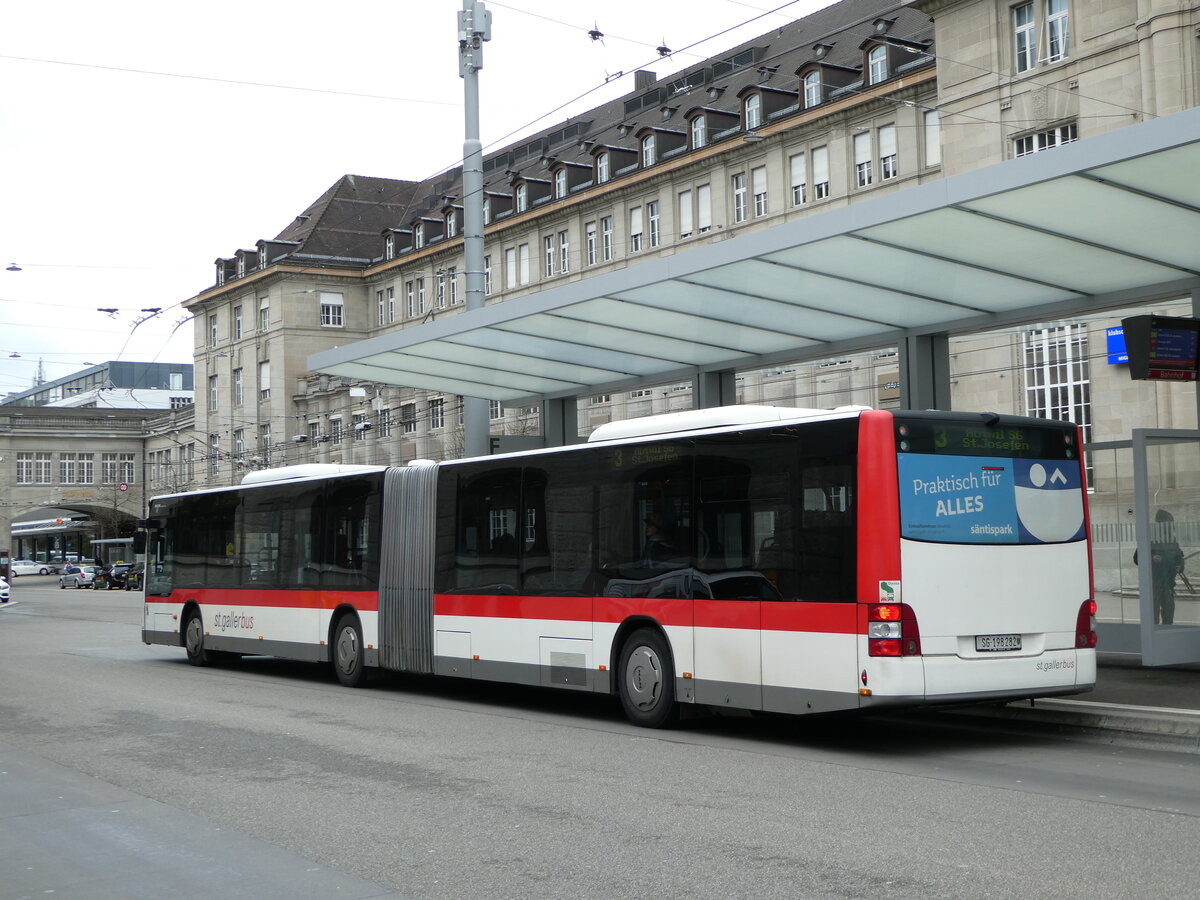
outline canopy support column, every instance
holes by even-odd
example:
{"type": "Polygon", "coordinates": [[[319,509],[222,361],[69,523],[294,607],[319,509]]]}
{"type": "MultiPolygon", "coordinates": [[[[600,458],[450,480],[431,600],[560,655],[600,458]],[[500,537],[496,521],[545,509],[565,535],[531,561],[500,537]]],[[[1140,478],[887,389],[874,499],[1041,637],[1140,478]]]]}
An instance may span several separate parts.
{"type": "Polygon", "coordinates": [[[722,407],[736,404],[736,393],[735,370],[724,370],[698,373],[693,380],[694,409],[704,409],[722,407]]]}
{"type": "Polygon", "coordinates": [[[948,339],[947,332],[908,336],[901,341],[899,347],[901,382],[901,408],[915,410],[928,409],[951,410],[948,339]]]}
{"type": "Polygon", "coordinates": [[[542,421],[543,445],[547,447],[562,446],[579,442],[577,410],[577,397],[563,397],[544,401],[541,409],[542,421]]]}

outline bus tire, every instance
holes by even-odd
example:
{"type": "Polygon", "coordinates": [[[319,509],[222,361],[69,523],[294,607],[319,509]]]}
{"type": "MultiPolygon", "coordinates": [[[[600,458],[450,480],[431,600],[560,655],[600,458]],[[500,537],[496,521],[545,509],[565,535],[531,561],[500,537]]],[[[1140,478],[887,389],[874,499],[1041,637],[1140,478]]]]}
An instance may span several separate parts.
{"type": "Polygon", "coordinates": [[[619,665],[619,692],[625,714],[632,723],[641,727],[661,728],[673,723],[678,715],[675,693],[673,666],[668,645],[660,632],[650,628],[640,628],[629,635],[622,648],[619,665]]]}
{"type": "Polygon", "coordinates": [[[212,660],[210,652],[205,649],[204,644],[205,636],[201,614],[197,611],[192,611],[187,617],[183,627],[184,645],[189,663],[195,666],[209,666],[212,660]]]}
{"type": "Polygon", "coordinates": [[[366,670],[361,625],[357,615],[348,613],[339,618],[334,628],[331,657],[335,674],[342,685],[355,688],[363,686],[366,681],[366,670]]]}

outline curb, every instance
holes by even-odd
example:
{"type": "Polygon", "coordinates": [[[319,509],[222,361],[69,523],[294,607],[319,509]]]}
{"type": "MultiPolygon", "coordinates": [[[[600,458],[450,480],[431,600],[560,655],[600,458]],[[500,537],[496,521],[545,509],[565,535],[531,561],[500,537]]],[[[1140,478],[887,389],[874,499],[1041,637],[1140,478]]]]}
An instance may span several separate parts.
{"type": "Polygon", "coordinates": [[[1024,722],[1057,729],[1061,732],[1108,743],[1129,742],[1200,755],[1200,711],[1160,707],[1147,707],[1089,701],[1054,699],[1041,699],[1032,701],[1016,701],[1000,706],[985,706],[959,709],[954,712],[960,715],[1001,719],[1011,722],[1024,722]]]}

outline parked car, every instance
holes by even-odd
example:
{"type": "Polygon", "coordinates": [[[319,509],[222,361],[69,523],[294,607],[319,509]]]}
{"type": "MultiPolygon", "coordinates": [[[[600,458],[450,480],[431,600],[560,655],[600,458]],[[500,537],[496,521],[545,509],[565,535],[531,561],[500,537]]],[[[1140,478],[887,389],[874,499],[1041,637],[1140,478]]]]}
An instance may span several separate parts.
{"type": "Polygon", "coordinates": [[[7,603],[10,598],[10,587],[6,579],[0,576],[0,603],[7,603]]]}
{"type": "Polygon", "coordinates": [[[26,575],[46,575],[51,573],[51,566],[46,563],[42,563],[31,560],[11,560],[11,574],[15,577],[26,575]]]}
{"type": "Polygon", "coordinates": [[[91,587],[96,576],[101,570],[98,566],[90,565],[80,566],[68,565],[59,577],[60,589],[64,589],[69,586],[77,589],[82,587],[86,588],[91,587]]]}
{"type": "Polygon", "coordinates": [[[121,589],[128,590],[140,588],[143,568],[142,563],[117,563],[108,567],[96,575],[92,584],[93,589],[98,590],[103,589],[110,590],[121,589]]]}

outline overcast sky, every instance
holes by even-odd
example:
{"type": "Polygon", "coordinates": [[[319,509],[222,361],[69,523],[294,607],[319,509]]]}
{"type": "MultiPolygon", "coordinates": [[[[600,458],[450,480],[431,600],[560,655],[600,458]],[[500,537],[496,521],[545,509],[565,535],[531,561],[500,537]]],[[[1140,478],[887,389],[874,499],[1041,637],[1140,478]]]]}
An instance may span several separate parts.
{"type": "MultiPolygon", "coordinates": [[[[192,361],[192,327],[180,304],[214,283],[213,260],[275,235],[344,173],[420,181],[461,162],[463,122],[456,19],[462,0],[344,0],[340,3],[208,0],[194,5],[142,0],[7,3],[0,44],[0,394],[33,386],[40,359],[48,381],[107,360],[192,361]]],[[[829,0],[606,0],[602,5],[565,0],[498,0],[486,4],[493,17],[493,40],[485,46],[481,84],[483,141],[497,147],[632,90],[632,75],[604,83],[613,74],[649,67],[661,77],[827,5],[829,0]],[[663,42],[677,53],[663,60],[655,51],[663,42]],[[601,42],[588,37],[593,27],[606,35],[601,42]]]]}

